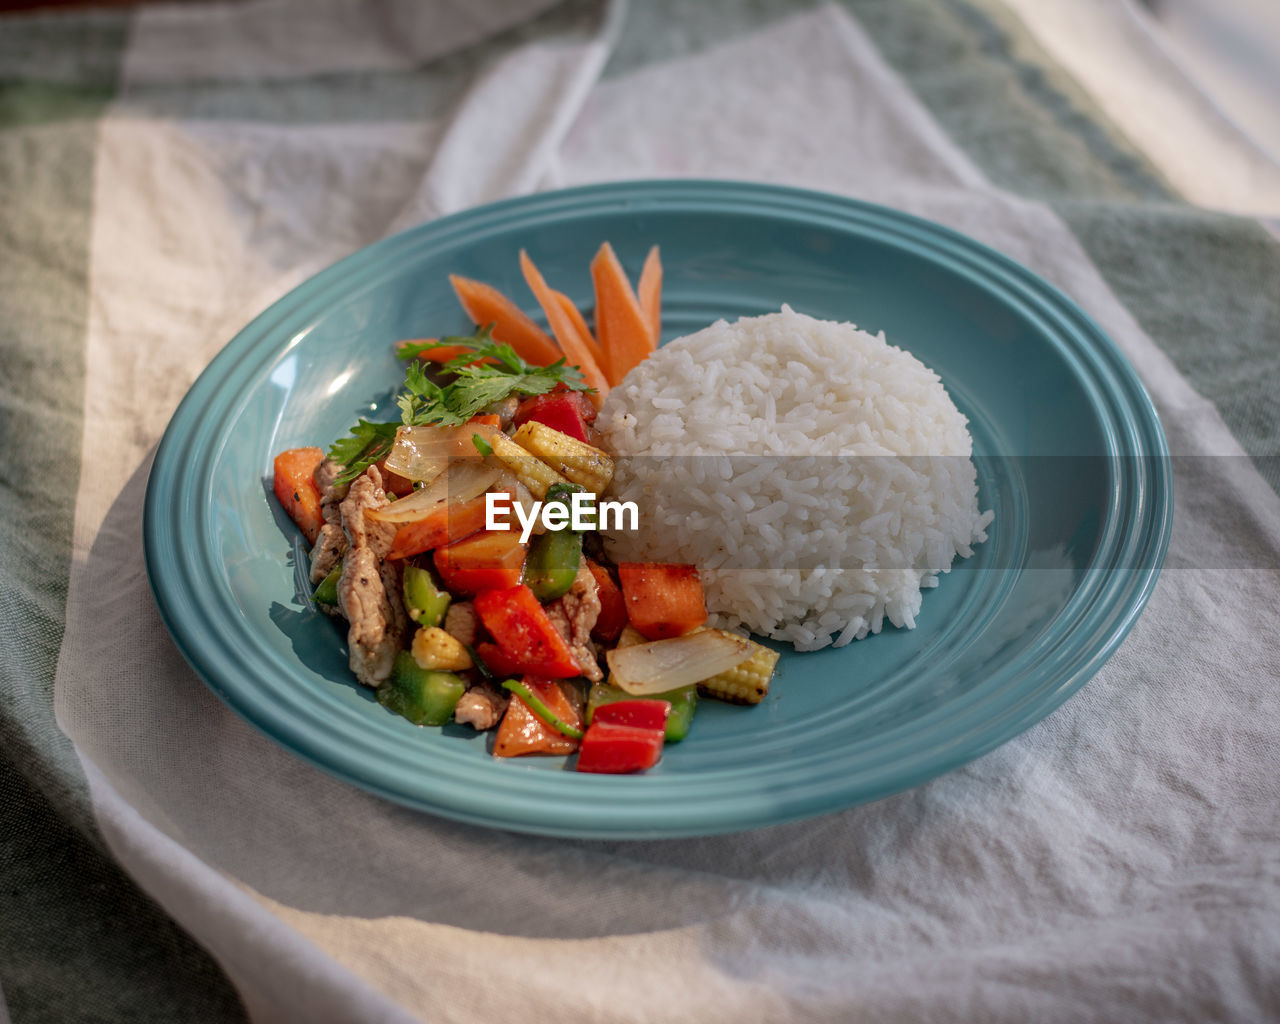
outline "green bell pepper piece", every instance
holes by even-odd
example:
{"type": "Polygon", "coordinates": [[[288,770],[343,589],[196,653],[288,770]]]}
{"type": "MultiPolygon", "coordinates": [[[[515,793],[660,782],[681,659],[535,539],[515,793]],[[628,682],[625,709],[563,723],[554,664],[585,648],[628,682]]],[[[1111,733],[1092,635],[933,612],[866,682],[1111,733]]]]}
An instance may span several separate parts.
{"type": "Polygon", "coordinates": [[[421,669],[408,651],[402,651],[397,656],[390,678],[377,689],[377,700],[385,707],[418,725],[442,725],[448,722],[458,701],[466,689],[466,682],[454,673],[421,669]]]}
{"type": "Polygon", "coordinates": [[[403,571],[403,581],[404,601],[407,613],[412,620],[425,627],[439,626],[442,621],[451,601],[450,593],[438,587],[428,569],[408,565],[403,571]]]}
{"type": "Polygon", "coordinates": [[[343,566],[340,560],[326,577],[317,585],[313,593],[313,600],[317,603],[335,607],[338,603],[337,587],[342,574],[343,566]]]}
{"type": "MultiPolygon", "coordinates": [[[[556,531],[549,531],[535,538],[530,547],[525,566],[525,581],[540,601],[545,603],[563,596],[571,588],[580,568],[583,542],[581,533],[566,528],[556,531]]],[[[556,484],[547,490],[545,505],[560,503],[568,507],[570,503],[568,496],[581,488],[571,485],[556,484]]]]}

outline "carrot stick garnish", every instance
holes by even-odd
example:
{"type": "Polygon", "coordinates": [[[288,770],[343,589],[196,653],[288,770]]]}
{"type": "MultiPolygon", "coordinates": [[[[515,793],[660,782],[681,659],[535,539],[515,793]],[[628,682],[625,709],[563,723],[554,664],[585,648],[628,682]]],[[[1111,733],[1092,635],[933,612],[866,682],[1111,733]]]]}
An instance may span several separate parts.
{"type": "Polygon", "coordinates": [[[544,366],[556,361],[562,354],[550,337],[508,298],[495,288],[485,283],[451,274],[450,281],[465,311],[478,326],[493,325],[492,336],[498,341],[508,344],[524,359],[531,364],[544,366]]]}
{"type": "Polygon", "coordinates": [[[562,292],[553,290],[552,294],[571,321],[581,337],[587,344],[598,366],[604,370],[602,353],[600,347],[592,334],[582,313],[569,297],[562,292]]]}
{"type": "Polygon", "coordinates": [[[643,265],[638,284],[638,300],[650,329],[652,345],[655,349],[661,334],[661,292],[663,280],[663,271],[658,246],[654,245],[650,250],[643,265]]]}
{"type": "Polygon", "coordinates": [[[609,383],[615,385],[653,350],[650,328],[629,281],[611,246],[605,242],[590,265],[595,288],[597,331],[608,368],[609,383]]]}
{"type": "Polygon", "coordinates": [[[525,278],[548,318],[549,323],[569,363],[578,366],[587,385],[595,389],[595,393],[589,396],[598,409],[609,390],[609,383],[592,354],[585,339],[581,337],[571,318],[565,311],[525,251],[520,251],[520,264],[525,278]]]}

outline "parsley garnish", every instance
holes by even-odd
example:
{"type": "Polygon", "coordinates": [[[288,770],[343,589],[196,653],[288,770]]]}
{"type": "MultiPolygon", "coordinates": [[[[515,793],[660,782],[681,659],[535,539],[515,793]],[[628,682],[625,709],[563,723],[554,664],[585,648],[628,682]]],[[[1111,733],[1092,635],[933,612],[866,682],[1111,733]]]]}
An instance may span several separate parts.
{"type": "Polygon", "coordinates": [[[335,482],[339,484],[351,483],[372,464],[386,457],[391,451],[399,423],[377,423],[361,418],[352,429],[350,435],[335,441],[330,448],[327,456],[330,461],[343,465],[345,470],[336,477],[335,482]]]}
{"type": "Polygon", "coordinates": [[[345,466],[337,482],[348,484],[391,451],[399,425],[462,425],[489,405],[513,394],[536,395],[547,393],[562,385],[573,391],[590,391],[577,367],[567,365],[563,358],[547,366],[535,366],[524,361],[511,346],[491,339],[492,324],[470,336],[442,338],[438,341],[401,346],[398,355],[410,362],[406,369],[404,388],[397,401],[401,414],[401,423],[375,423],[361,418],[348,436],[338,440],[329,449],[328,458],[345,466]],[[443,386],[432,381],[416,357],[423,352],[444,345],[468,348],[470,352],[452,359],[441,367],[441,373],[454,378],[443,386]]]}

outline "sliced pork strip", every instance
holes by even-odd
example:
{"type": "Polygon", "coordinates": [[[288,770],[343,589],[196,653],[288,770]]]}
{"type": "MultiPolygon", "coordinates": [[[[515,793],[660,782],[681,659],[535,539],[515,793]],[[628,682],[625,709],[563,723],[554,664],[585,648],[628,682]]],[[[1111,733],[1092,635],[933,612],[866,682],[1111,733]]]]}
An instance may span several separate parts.
{"type": "Polygon", "coordinates": [[[390,676],[396,655],[403,646],[407,620],[400,592],[400,570],[398,565],[384,561],[394,535],[394,526],[369,520],[364,516],[367,510],[384,506],[388,503],[377,468],[371,466],[366,474],[356,479],[340,505],[342,523],[350,544],[338,588],[339,607],[349,623],[348,642],[350,668],[364,685],[376,687],[390,676]]]}
{"type": "Polygon", "coordinates": [[[584,559],[580,561],[577,575],[568,592],[544,607],[553,624],[569,644],[583,676],[592,682],[599,681],[603,676],[590,636],[601,610],[597,584],[584,559]]]}
{"type": "Polygon", "coordinates": [[[500,723],[508,702],[507,695],[486,682],[480,682],[468,689],[459,700],[454,710],[454,718],[457,723],[470,725],[478,731],[484,731],[495,727],[500,723]]]}
{"type": "Polygon", "coordinates": [[[443,626],[444,630],[460,642],[469,647],[474,647],[477,641],[478,625],[478,617],[471,602],[454,602],[447,608],[443,626]]]}
{"type": "Polygon", "coordinates": [[[313,584],[318,584],[329,574],[346,552],[349,546],[347,537],[343,529],[340,504],[347,494],[349,486],[337,484],[336,479],[345,467],[326,458],[317,467],[313,476],[321,495],[321,511],[324,521],[311,554],[310,579],[313,584]]]}

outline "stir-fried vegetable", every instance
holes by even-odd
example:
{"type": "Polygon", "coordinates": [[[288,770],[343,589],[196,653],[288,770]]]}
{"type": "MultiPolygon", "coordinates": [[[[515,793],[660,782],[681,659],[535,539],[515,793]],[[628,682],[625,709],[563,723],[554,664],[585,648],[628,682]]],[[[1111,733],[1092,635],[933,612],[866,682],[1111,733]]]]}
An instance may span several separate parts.
{"type": "Polygon", "coordinates": [[[587,718],[588,723],[594,722],[596,712],[617,702],[648,701],[660,701],[668,703],[670,708],[665,727],[665,739],[667,743],[677,742],[687,737],[692,724],[698,701],[698,687],[693,684],[639,698],[605,681],[592,684],[588,695],[587,718]]]}
{"type": "Polygon", "coordinates": [[[456,672],[466,671],[473,667],[473,660],[465,645],[444,630],[435,625],[418,629],[415,633],[411,648],[412,656],[419,667],[428,670],[438,670],[456,672]]]}
{"type": "Polygon", "coordinates": [[[583,730],[557,716],[528,684],[514,679],[508,679],[502,683],[503,688],[516,695],[544,722],[563,735],[573,739],[581,739],[583,730]]]}
{"type": "Polygon", "coordinates": [[[557,390],[588,391],[580,372],[553,353],[545,364],[527,362],[511,345],[493,340],[489,327],[480,328],[474,336],[446,338],[442,341],[467,351],[442,366],[440,371],[454,378],[443,386],[432,381],[415,358],[421,347],[410,344],[399,349],[401,357],[411,360],[406,368],[403,390],[397,401],[402,423],[376,423],[361,418],[349,435],[334,442],[327,458],[346,467],[338,482],[350,482],[375,463],[388,457],[392,453],[400,426],[442,425],[462,426],[493,403],[513,395],[539,395],[557,390]]]}
{"type": "MultiPolygon", "coordinates": [[[[517,695],[513,695],[496,736],[493,751],[497,757],[512,757],[533,754],[562,755],[571,753],[578,748],[578,739],[565,734],[541,718],[517,695]]],[[[522,681],[552,715],[560,721],[578,730],[582,728],[581,716],[567,695],[565,686],[556,680],[525,676],[522,681]]]]}
{"type": "Polygon", "coordinates": [[[526,551],[515,531],[481,532],[437,548],[433,557],[434,563],[446,588],[454,593],[473,594],[513,587],[520,583],[526,551]]]}
{"type": "Polygon", "coordinates": [[[560,392],[526,399],[518,408],[514,418],[514,425],[518,428],[531,421],[541,423],[584,444],[589,442],[587,420],[582,407],[581,392],[560,392]]]}
{"type": "Polygon", "coordinates": [[[309,543],[314,544],[323,523],[320,492],[314,480],[314,471],[324,457],[322,450],[314,447],[289,449],[276,456],[273,463],[273,491],[287,513],[303,532],[309,543]]]}
{"type": "Polygon", "coordinates": [[[342,574],[343,565],[340,560],[316,587],[312,596],[314,601],[318,604],[335,607],[338,603],[338,583],[342,574]]]}
{"type": "Polygon", "coordinates": [[[480,494],[469,500],[458,503],[441,502],[422,518],[398,526],[388,557],[392,559],[404,559],[469,537],[484,529],[486,519],[486,497],[480,494]]]}
{"type": "Polygon", "coordinates": [[[587,564],[597,585],[597,594],[601,605],[601,609],[591,633],[592,638],[608,646],[616,645],[623,628],[628,624],[625,603],[621,590],[607,568],[588,558],[587,564]]]}
{"type": "Polygon", "coordinates": [[[569,481],[544,461],[502,434],[497,434],[492,442],[495,456],[512,471],[518,480],[522,484],[539,500],[545,499],[548,489],[555,485],[566,485],[569,481]]]}
{"type": "Polygon", "coordinates": [[[594,718],[589,716],[588,723],[610,724],[665,731],[672,708],[668,701],[657,699],[648,699],[638,700],[630,699],[610,703],[606,706],[598,708],[594,718]]]}
{"type": "Polygon", "coordinates": [[[385,467],[414,482],[431,483],[451,468],[461,468],[454,460],[477,460],[479,456],[473,440],[477,434],[487,441],[499,428],[497,424],[479,423],[476,417],[463,424],[450,426],[434,424],[401,427],[397,432],[394,444],[385,461],[385,467]]]}
{"type": "Polygon", "coordinates": [[[604,722],[596,722],[589,727],[581,742],[576,769],[582,772],[609,774],[621,774],[647,770],[657,764],[661,757],[664,734],[662,728],[649,728],[604,722]]]}
{"type": "Polygon", "coordinates": [[[396,658],[390,678],[378,689],[377,698],[381,704],[417,725],[442,725],[451,719],[454,708],[466,689],[466,681],[451,672],[423,670],[408,651],[401,651],[396,658]]]}
{"type": "Polygon", "coordinates": [[[414,566],[406,566],[402,571],[403,593],[405,608],[409,617],[421,626],[428,627],[438,626],[443,620],[451,600],[449,592],[438,587],[427,569],[414,566]]]}
{"type": "Polygon", "coordinates": [[[617,566],[629,622],[647,638],[651,640],[684,635],[706,622],[707,614],[701,580],[695,567],[691,565],[651,563],[622,563],[617,566]]]}
{"type": "MultiPolygon", "coordinates": [[[[568,592],[577,576],[582,558],[582,535],[567,527],[546,532],[532,541],[525,567],[525,581],[538,599],[543,602],[553,601],[568,592]]],[[[568,495],[574,490],[559,484],[548,490],[544,507],[556,504],[569,508],[568,495]]]]}
{"type": "Polygon", "coordinates": [[[405,498],[381,507],[367,510],[366,517],[375,521],[402,524],[423,520],[441,512],[448,507],[457,506],[482,495],[495,485],[502,473],[501,468],[477,459],[456,460],[429,485],[413,492],[405,498]]]}
{"type": "Polygon", "coordinates": [[[514,442],[556,470],[561,476],[593,493],[602,493],[613,479],[614,461],[604,452],[535,420],[529,420],[520,427],[513,436],[514,442]]]}
{"type": "Polygon", "coordinates": [[[519,584],[506,589],[491,589],[479,594],[475,601],[475,609],[484,626],[493,637],[499,650],[527,673],[550,678],[571,678],[580,675],[581,670],[566,640],[556,628],[529,587],[519,584]]]}
{"type": "Polygon", "coordinates": [[[779,657],[779,652],[752,642],[752,656],[733,668],[698,682],[699,691],[708,696],[733,703],[756,704],[761,702],[767,694],[779,657]]]}
{"type": "Polygon", "coordinates": [[[701,630],[687,635],[611,650],[606,656],[613,683],[633,696],[653,695],[699,682],[735,667],[751,656],[751,642],[743,637],[721,630],[701,630]]]}

